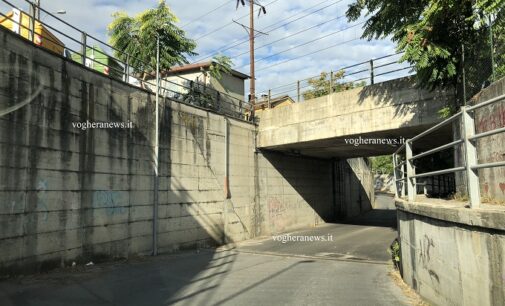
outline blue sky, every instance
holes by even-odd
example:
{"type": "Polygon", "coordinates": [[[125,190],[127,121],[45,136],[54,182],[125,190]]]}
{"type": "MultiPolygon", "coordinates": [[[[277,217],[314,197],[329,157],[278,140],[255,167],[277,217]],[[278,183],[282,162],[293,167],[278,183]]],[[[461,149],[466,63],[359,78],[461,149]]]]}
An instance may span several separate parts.
{"type": "MultiPolygon", "coordinates": [[[[256,47],[267,46],[256,50],[256,58],[260,59],[282,51],[282,53],[257,62],[257,93],[264,92],[271,88],[316,75],[323,71],[333,70],[372,58],[394,53],[394,45],[390,40],[368,41],[359,39],[362,33],[362,24],[349,23],[344,15],[347,7],[353,0],[260,0],[261,4],[266,5],[267,14],[256,18],[256,28],[269,34],[259,36],[256,40],[256,47]],[[324,35],[329,37],[310,43],[306,43],[324,35]],[[268,44],[279,39],[283,40],[272,44],[268,44]],[[317,12],[308,16],[303,16],[315,11],[317,12]],[[320,52],[324,47],[329,49],[320,52]]],[[[167,0],[168,4],[180,20],[179,25],[183,27],[189,37],[197,39],[199,56],[188,58],[191,62],[209,60],[208,56],[232,45],[239,44],[221,53],[232,57],[237,70],[249,74],[249,44],[241,42],[247,38],[247,32],[239,25],[232,22],[235,20],[248,25],[248,7],[235,8],[236,4],[235,0],[167,0]],[[220,6],[218,10],[202,18],[197,18],[220,6]]],[[[99,39],[108,40],[106,29],[112,19],[111,14],[117,11],[124,11],[131,15],[156,6],[158,0],[82,0],[78,1],[60,0],[41,0],[42,6],[50,11],[66,10],[66,15],[61,15],[62,19],[84,30],[99,39]]],[[[27,7],[23,0],[8,0],[21,8],[27,7]]],[[[63,31],[78,39],[77,33],[68,28],[63,31]]],[[[295,87],[288,86],[276,91],[280,93],[295,87]]],[[[52,23],[51,18],[41,15],[44,22],[52,23]]],[[[4,3],[0,8],[4,13],[7,9],[4,3]]]]}

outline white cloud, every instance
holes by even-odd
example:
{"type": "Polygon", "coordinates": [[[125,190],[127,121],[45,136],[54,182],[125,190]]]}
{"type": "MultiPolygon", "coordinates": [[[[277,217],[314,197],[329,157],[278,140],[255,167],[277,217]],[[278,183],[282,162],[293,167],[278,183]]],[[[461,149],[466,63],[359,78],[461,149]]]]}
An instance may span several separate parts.
{"type": "MultiPolygon", "coordinates": [[[[361,40],[338,44],[361,36],[362,30],[360,25],[306,45],[282,53],[276,56],[257,62],[257,92],[267,91],[269,87],[275,87],[318,74],[322,71],[337,70],[342,67],[394,52],[394,45],[390,40],[372,41],[361,40]],[[296,58],[309,53],[315,54],[274,66],[277,63],[296,58]],[[333,45],[338,45],[320,52],[316,51],[333,45]]],[[[281,39],[283,40],[263,48],[256,50],[256,58],[260,59],[302,44],[314,39],[351,26],[344,15],[348,5],[353,0],[259,0],[267,9],[267,15],[263,15],[258,18],[255,11],[256,28],[269,34],[259,36],[256,40],[256,47],[281,39]],[[290,21],[290,23],[273,31],[272,29],[290,21]],[[309,16],[303,16],[316,10],[320,11],[309,16]],[[331,22],[326,21],[342,16],[331,22]],[[302,30],[300,34],[292,35],[302,30]],[[313,27],[324,22],[321,26],[313,27]],[[314,28],[304,31],[310,27],[314,28]]],[[[179,25],[189,24],[184,27],[189,37],[198,39],[197,55],[193,60],[202,59],[216,51],[247,39],[246,30],[232,20],[249,25],[248,6],[235,9],[236,1],[232,0],[167,0],[168,4],[180,20],[179,25]],[[199,19],[194,19],[222,5],[221,8],[199,19]]],[[[41,0],[43,7],[52,12],[63,9],[68,13],[59,17],[103,41],[108,41],[106,30],[107,26],[112,20],[112,12],[123,11],[133,15],[157,5],[158,0],[82,0],[78,1],[60,0],[41,0]]],[[[249,44],[246,42],[222,52],[227,55],[232,56],[236,67],[249,75],[249,44]]],[[[65,27],[58,26],[59,30],[69,34],[76,39],[80,39],[77,32],[65,27]]],[[[26,2],[22,0],[9,0],[16,5],[26,9],[26,2]]],[[[48,17],[43,17],[45,21],[52,25],[57,24],[48,17]]],[[[77,44],[67,39],[65,42],[77,49],[77,44]]],[[[9,9],[4,5],[0,5],[2,13],[9,9]]]]}

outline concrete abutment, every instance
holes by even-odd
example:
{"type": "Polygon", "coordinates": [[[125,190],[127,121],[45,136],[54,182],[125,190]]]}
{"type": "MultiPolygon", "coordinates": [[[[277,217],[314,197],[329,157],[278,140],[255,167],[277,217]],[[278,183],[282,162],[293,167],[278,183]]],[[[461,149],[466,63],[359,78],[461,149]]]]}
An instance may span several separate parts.
{"type": "MultiPolygon", "coordinates": [[[[0,274],[31,272],[73,263],[152,254],[154,186],[153,155],[155,98],[153,94],[110,78],[30,44],[9,31],[0,27],[0,110],[20,104],[30,98],[29,104],[0,118],[0,251],[0,274]],[[88,122],[133,122],[133,128],[76,128],[74,124],[88,122]]],[[[312,226],[335,219],[338,212],[357,213],[354,207],[339,208],[348,198],[366,208],[372,186],[356,188],[351,195],[345,193],[346,186],[368,181],[365,161],[337,161],[277,153],[255,149],[256,125],[230,118],[202,109],[162,99],[160,103],[158,245],[161,252],[220,244],[312,226]],[[228,178],[228,194],[224,191],[228,178]]]]}

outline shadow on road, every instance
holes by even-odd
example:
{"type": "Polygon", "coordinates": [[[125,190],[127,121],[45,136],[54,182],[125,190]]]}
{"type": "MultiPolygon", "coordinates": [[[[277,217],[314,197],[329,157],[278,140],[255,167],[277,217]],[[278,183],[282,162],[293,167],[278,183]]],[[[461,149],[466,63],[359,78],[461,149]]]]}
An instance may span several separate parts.
{"type": "Polygon", "coordinates": [[[396,210],[380,209],[372,209],[372,210],[360,216],[348,219],[342,221],[343,224],[348,224],[384,227],[388,227],[396,229],[397,223],[396,210]]]}

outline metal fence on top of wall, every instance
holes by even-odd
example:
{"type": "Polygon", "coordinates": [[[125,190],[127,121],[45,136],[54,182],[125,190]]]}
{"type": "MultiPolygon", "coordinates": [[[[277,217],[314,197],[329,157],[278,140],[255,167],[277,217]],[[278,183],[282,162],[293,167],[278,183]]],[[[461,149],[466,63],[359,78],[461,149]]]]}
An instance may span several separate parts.
{"type": "MultiPolygon", "coordinates": [[[[0,0],[0,4],[4,4],[10,9],[10,13],[0,11],[0,19],[4,18],[2,26],[10,25],[12,30],[39,46],[75,62],[99,71],[117,80],[155,92],[156,88],[155,68],[137,59],[134,60],[141,63],[143,67],[132,67],[134,57],[106,43],[65,21],[51,12],[27,0],[19,0],[23,5],[16,5],[10,0],[0,0]],[[108,53],[119,52],[126,61],[108,53]],[[139,77],[143,73],[147,78],[139,77]],[[45,21],[48,17],[50,21],[45,21]]],[[[175,75],[180,80],[177,82],[164,79],[163,82],[169,86],[159,86],[161,96],[183,103],[189,104],[211,110],[229,116],[246,120],[251,109],[251,104],[227,93],[216,90],[210,85],[175,75]]]]}

